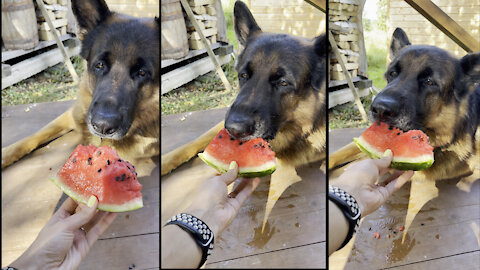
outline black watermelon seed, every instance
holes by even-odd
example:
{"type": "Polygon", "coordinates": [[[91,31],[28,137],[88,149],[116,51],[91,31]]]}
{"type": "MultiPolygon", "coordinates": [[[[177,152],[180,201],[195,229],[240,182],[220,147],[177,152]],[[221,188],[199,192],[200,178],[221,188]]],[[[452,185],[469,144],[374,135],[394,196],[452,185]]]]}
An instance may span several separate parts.
{"type": "Polygon", "coordinates": [[[257,148],[257,144],[256,145],[255,143],[254,148],[257,148]]]}
{"type": "Polygon", "coordinates": [[[244,142],[240,142],[239,145],[242,145],[243,143],[244,142]]]}
{"type": "Polygon", "coordinates": [[[98,173],[100,173],[102,169],[100,168],[98,171],[98,173]]]}
{"type": "Polygon", "coordinates": [[[118,162],[122,162],[122,160],[120,159],[118,159],[118,162]]]}
{"type": "Polygon", "coordinates": [[[392,232],[395,234],[398,232],[394,231],[392,232]]]}
{"type": "Polygon", "coordinates": [[[424,223],[421,223],[421,226],[424,226],[424,223]]]}
{"type": "Polygon", "coordinates": [[[222,137],[222,135],[219,135],[218,138],[221,139],[222,137]]]}
{"type": "Polygon", "coordinates": [[[76,158],[73,158],[72,161],[74,164],[76,162],[76,158]]]}
{"type": "Polygon", "coordinates": [[[421,137],[421,135],[416,136],[420,139],[421,137]]]}
{"type": "Polygon", "coordinates": [[[92,161],[91,163],[92,158],[90,156],[87,161],[88,165],[92,165],[92,161]]]}
{"type": "Polygon", "coordinates": [[[397,136],[401,134],[402,133],[397,133],[397,136]]]}
{"type": "Polygon", "coordinates": [[[371,231],[371,227],[370,226],[369,231],[371,231]]]}
{"type": "Polygon", "coordinates": [[[233,141],[235,139],[231,137],[230,136],[230,140],[233,141]]]}
{"type": "Polygon", "coordinates": [[[380,126],[381,125],[380,122],[377,122],[377,126],[380,126]]]}
{"type": "Polygon", "coordinates": [[[121,180],[120,179],[120,177],[118,176],[114,179],[117,181],[121,180]]]}
{"type": "Polygon", "coordinates": [[[110,161],[108,159],[107,161],[107,165],[110,165],[110,161]]]}
{"type": "Polygon", "coordinates": [[[125,179],[126,175],[124,174],[122,174],[121,179],[123,182],[125,179]]]}
{"type": "Polygon", "coordinates": [[[393,126],[390,125],[388,129],[391,130],[393,129],[393,126]]]}

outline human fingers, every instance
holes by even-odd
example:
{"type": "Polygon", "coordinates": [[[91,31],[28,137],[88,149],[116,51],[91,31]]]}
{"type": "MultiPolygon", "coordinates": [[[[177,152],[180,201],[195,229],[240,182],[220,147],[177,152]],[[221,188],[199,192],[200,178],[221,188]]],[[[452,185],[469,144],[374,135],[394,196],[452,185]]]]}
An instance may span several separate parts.
{"type": "Polygon", "coordinates": [[[75,210],[78,205],[78,202],[69,197],[68,197],[61,206],[57,212],[57,213],[61,211],[65,211],[69,213],[70,215],[73,214],[74,214],[75,210]]]}
{"type": "Polygon", "coordinates": [[[81,210],[76,213],[65,219],[66,226],[71,229],[77,229],[88,223],[94,216],[96,212],[96,209],[98,205],[98,201],[96,197],[92,195],[89,200],[87,204],[87,206],[82,205],[81,210]]]}
{"type": "Polygon", "coordinates": [[[394,192],[398,190],[414,175],[414,171],[410,171],[412,170],[405,172],[402,174],[397,178],[389,182],[385,187],[388,193],[388,197],[390,197],[394,192]]]}
{"type": "Polygon", "coordinates": [[[388,166],[391,164],[392,158],[392,151],[389,149],[387,149],[382,156],[382,158],[373,160],[373,164],[378,168],[379,174],[385,170],[388,170],[388,166]]]}
{"type": "Polygon", "coordinates": [[[238,211],[240,208],[250,196],[253,192],[258,186],[261,180],[260,178],[256,178],[252,179],[244,178],[242,181],[233,192],[236,195],[229,199],[229,200],[234,207],[235,211],[238,211]]]}
{"type": "Polygon", "coordinates": [[[103,217],[102,218],[98,220],[88,232],[86,236],[89,247],[91,247],[96,240],[100,237],[111,224],[114,220],[117,215],[117,213],[109,213],[101,211],[106,214],[101,216],[103,217]]]}
{"type": "Polygon", "coordinates": [[[97,211],[91,220],[89,220],[86,224],[82,226],[86,231],[88,231],[96,224],[106,216],[110,212],[101,211],[97,211]]]}
{"type": "Polygon", "coordinates": [[[224,181],[227,186],[234,182],[237,178],[238,172],[238,164],[234,161],[233,160],[230,164],[229,170],[226,173],[219,176],[218,177],[224,181]]]}

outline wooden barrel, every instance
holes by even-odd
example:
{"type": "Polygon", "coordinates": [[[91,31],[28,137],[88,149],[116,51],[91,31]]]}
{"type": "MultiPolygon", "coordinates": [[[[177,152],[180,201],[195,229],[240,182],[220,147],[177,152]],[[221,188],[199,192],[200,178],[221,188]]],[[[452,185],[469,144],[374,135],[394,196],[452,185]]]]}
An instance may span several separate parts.
{"type": "Polygon", "coordinates": [[[187,32],[180,2],[179,0],[161,0],[161,5],[161,60],[172,59],[176,59],[181,58],[187,55],[189,47],[188,48],[187,32]]]}
{"type": "Polygon", "coordinates": [[[37,24],[33,1],[31,0],[1,0],[2,8],[2,37],[5,48],[12,50],[17,49],[31,49],[38,45],[39,41],[37,24]]]}

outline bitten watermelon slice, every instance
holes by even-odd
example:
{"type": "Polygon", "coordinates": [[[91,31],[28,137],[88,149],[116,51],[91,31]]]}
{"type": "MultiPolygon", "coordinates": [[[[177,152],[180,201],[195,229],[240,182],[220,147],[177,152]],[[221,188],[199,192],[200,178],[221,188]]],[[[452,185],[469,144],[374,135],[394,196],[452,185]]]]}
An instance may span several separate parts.
{"type": "Polygon", "coordinates": [[[114,150],[107,146],[97,147],[90,145],[88,146],[78,145],[74,151],[52,181],[63,190],[66,194],[80,203],[87,204],[91,195],[95,195],[99,201],[98,209],[110,212],[122,212],[134,210],[143,207],[142,195],[140,191],[142,186],[138,181],[136,172],[133,165],[126,161],[122,160],[114,150]]]}
{"type": "Polygon", "coordinates": [[[381,158],[384,152],[388,149],[392,150],[393,156],[390,168],[402,170],[423,170],[428,168],[434,163],[434,158],[433,147],[429,145],[429,139],[427,135],[420,130],[410,130],[405,132],[397,128],[382,122],[377,121],[370,127],[358,138],[353,138],[356,145],[371,158],[376,159],[381,158]]]}
{"type": "Polygon", "coordinates": [[[276,169],[275,154],[270,148],[268,142],[261,138],[252,139],[244,142],[233,138],[227,133],[226,129],[222,129],[210,143],[203,153],[199,153],[198,155],[204,162],[213,167],[222,173],[228,171],[231,161],[235,161],[238,165],[239,171],[238,176],[247,178],[260,177],[272,174],[276,169]]]}

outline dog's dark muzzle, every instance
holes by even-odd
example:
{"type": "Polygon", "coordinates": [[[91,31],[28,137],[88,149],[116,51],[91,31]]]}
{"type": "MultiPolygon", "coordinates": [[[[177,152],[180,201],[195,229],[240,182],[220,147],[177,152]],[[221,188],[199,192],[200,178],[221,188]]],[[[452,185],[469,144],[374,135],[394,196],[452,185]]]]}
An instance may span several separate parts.
{"type": "Polygon", "coordinates": [[[376,120],[384,122],[393,122],[400,112],[400,102],[392,96],[379,94],[374,100],[371,105],[371,110],[373,118],[376,120]]]}

